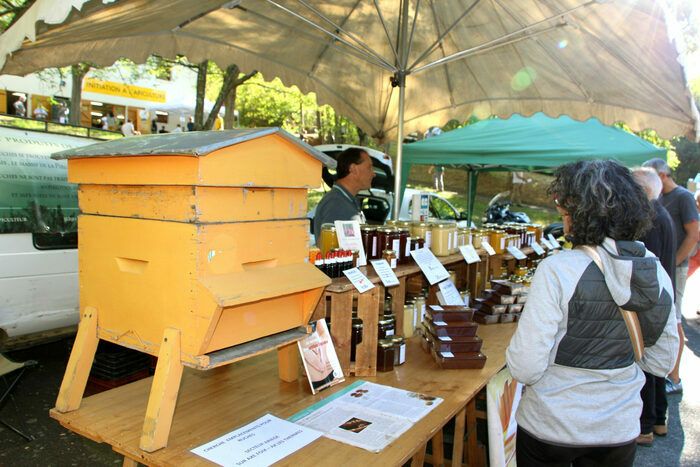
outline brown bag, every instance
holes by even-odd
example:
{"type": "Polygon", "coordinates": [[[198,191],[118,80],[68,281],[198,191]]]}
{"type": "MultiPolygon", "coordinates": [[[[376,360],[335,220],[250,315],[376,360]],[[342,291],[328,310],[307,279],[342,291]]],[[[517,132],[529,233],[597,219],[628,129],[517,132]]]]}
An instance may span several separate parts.
{"type": "MultiPolygon", "coordinates": [[[[643,337],[637,313],[619,308],[630,336],[631,341],[635,358],[635,361],[639,362],[643,358],[644,350],[643,337]]],[[[603,273],[604,271],[604,267],[599,254],[595,248],[585,245],[579,247],[594,261],[594,262],[603,273]]]]}

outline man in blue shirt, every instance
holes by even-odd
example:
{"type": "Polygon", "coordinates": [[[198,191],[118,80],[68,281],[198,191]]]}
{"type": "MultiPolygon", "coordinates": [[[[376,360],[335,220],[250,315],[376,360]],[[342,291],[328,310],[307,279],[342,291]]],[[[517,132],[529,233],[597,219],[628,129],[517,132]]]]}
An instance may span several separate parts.
{"type": "Polygon", "coordinates": [[[360,190],[371,188],[372,179],[375,175],[370,157],[365,151],[359,148],[353,147],[345,150],[337,158],[337,179],[330,191],[326,193],[316,208],[313,224],[314,235],[317,241],[320,237],[321,226],[325,223],[332,223],[337,220],[357,220],[364,224],[364,215],[362,214],[360,202],[355,197],[360,190]]]}

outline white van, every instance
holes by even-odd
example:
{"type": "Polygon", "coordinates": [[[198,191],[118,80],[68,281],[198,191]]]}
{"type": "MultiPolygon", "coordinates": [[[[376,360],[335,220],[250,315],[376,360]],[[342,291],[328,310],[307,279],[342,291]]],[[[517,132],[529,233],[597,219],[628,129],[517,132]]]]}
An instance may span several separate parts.
{"type": "Polygon", "coordinates": [[[50,157],[53,152],[95,143],[96,139],[0,126],[0,347],[15,346],[40,336],[45,337],[75,326],[78,321],[78,292],[77,223],[78,207],[76,186],[68,183],[66,161],[54,161],[50,157]]]}

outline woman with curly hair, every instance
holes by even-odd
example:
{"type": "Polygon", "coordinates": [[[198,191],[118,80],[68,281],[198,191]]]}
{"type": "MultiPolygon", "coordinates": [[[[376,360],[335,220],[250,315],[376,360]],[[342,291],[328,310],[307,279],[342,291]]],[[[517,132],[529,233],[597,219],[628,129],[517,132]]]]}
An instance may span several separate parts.
{"type": "Polygon", "coordinates": [[[520,323],[507,351],[507,364],[514,378],[526,386],[516,417],[519,426],[517,436],[517,462],[520,467],[586,465],[633,466],[642,402],[639,394],[645,380],[643,370],[662,377],[673,368],[678,346],[671,281],[656,257],[637,241],[651,225],[652,209],[642,188],[636,184],[629,170],[613,161],[583,161],[565,165],[556,170],[554,180],[548,189],[563,220],[565,234],[575,248],[549,257],[538,265],[520,323]],[[644,356],[636,363],[630,336],[619,308],[636,312],[643,330],[644,356]],[[592,260],[596,252],[600,259],[601,268],[592,260]],[[588,252],[583,247],[593,247],[594,253],[588,252]]]}

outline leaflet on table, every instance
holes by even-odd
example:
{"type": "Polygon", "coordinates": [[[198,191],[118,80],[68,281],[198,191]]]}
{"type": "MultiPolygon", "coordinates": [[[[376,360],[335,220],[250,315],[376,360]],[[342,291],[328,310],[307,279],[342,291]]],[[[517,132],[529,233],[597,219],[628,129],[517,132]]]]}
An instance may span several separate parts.
{"type": "Polygon", "coordinates": [[[322,436],[321,432],[280,419],[270,414],[266,415],[244,426],[226,434],[212,441],[191,450],[191,452],[221,466],[265,466],[270,465],[286,457],[322,436]]]}
{"type": "Polygon", "coordinates": [[[443,401],[439,398],[358,380],[343,390],[292,416],[289,420],[300,425],[321,431],[326,437],[374,452],[379,452],[392,442],[443,401]]]}
{"type": "Polygon", "coordinates": [[[445,268],[435,256],[429,248],[422,248],[411,251],[411,255],[422,271],[430,284],[433,285],[436,283],[449,277],[449,274],[445,268]]]}
{"type": "Polygon", "coordinates": [[[492,256],[496,254],[495,250],[494,249],[490,244],[489,242],[483,239],[482,240],[481,247],[487,252],[489,256],[492,256]]]}
{"type": "Polygon", "coordinates": [[[321,319],[315,322],[314,332],[299,341],[298,345],[307,377],[313,394],[344,381],[344,376],[336,353],[331,338],[325,319],[321,319]]]}
{"type": "Polygon", "coordinates": [[[465,304],[459,292],[452,281],[448,279],[443,281],[438,284],[440,290],[440,294],[438,294],[438,298],[441,305],[455,305],[464,306],[465,304]]]}
{"type": "Polygon", "coordinates": [[[351,282],[355,286],[359,293],[363,293],[375,287],[373,283],[357,268],[353,268],[348,270],[344,270],[343,273],[351,282]]]}
{"type": "Polygon", "coordinates": [[[460,251],[468,264],[472,264],[481,261],[480,258],[473,245],[469,244],[470,245],[464,245],[459,247],[460,251]]]}
{"type": "Polygon", "coordinates": [[[399,285],[399,281],[396,275],[391,267],[387,261],[383,259],[378,260],[370,260],[370,262],[385,287],[389,287],[399,285]]]}
{"type": "Polygon", "coordinates": [[[360,226],[358,221],[335,221],[336,230],[339,246],[341,248],[345,250],[358,251],[357,266],[364,266],[367,264],[361,235],[360,226]]]}
{"type": "Polygon", "coordinates": [[[546,252],[545,251],[538,242],[534,241],[531,244],[531,246],[537,255],[542,255],[546,252]]]}
{"type": "Polygon", "coordinates": [[[507,250],[515,259],[520,260],[526,259],[527,257],[520,249],[514,246],[509,246],[508,245],[507,250]]]}

